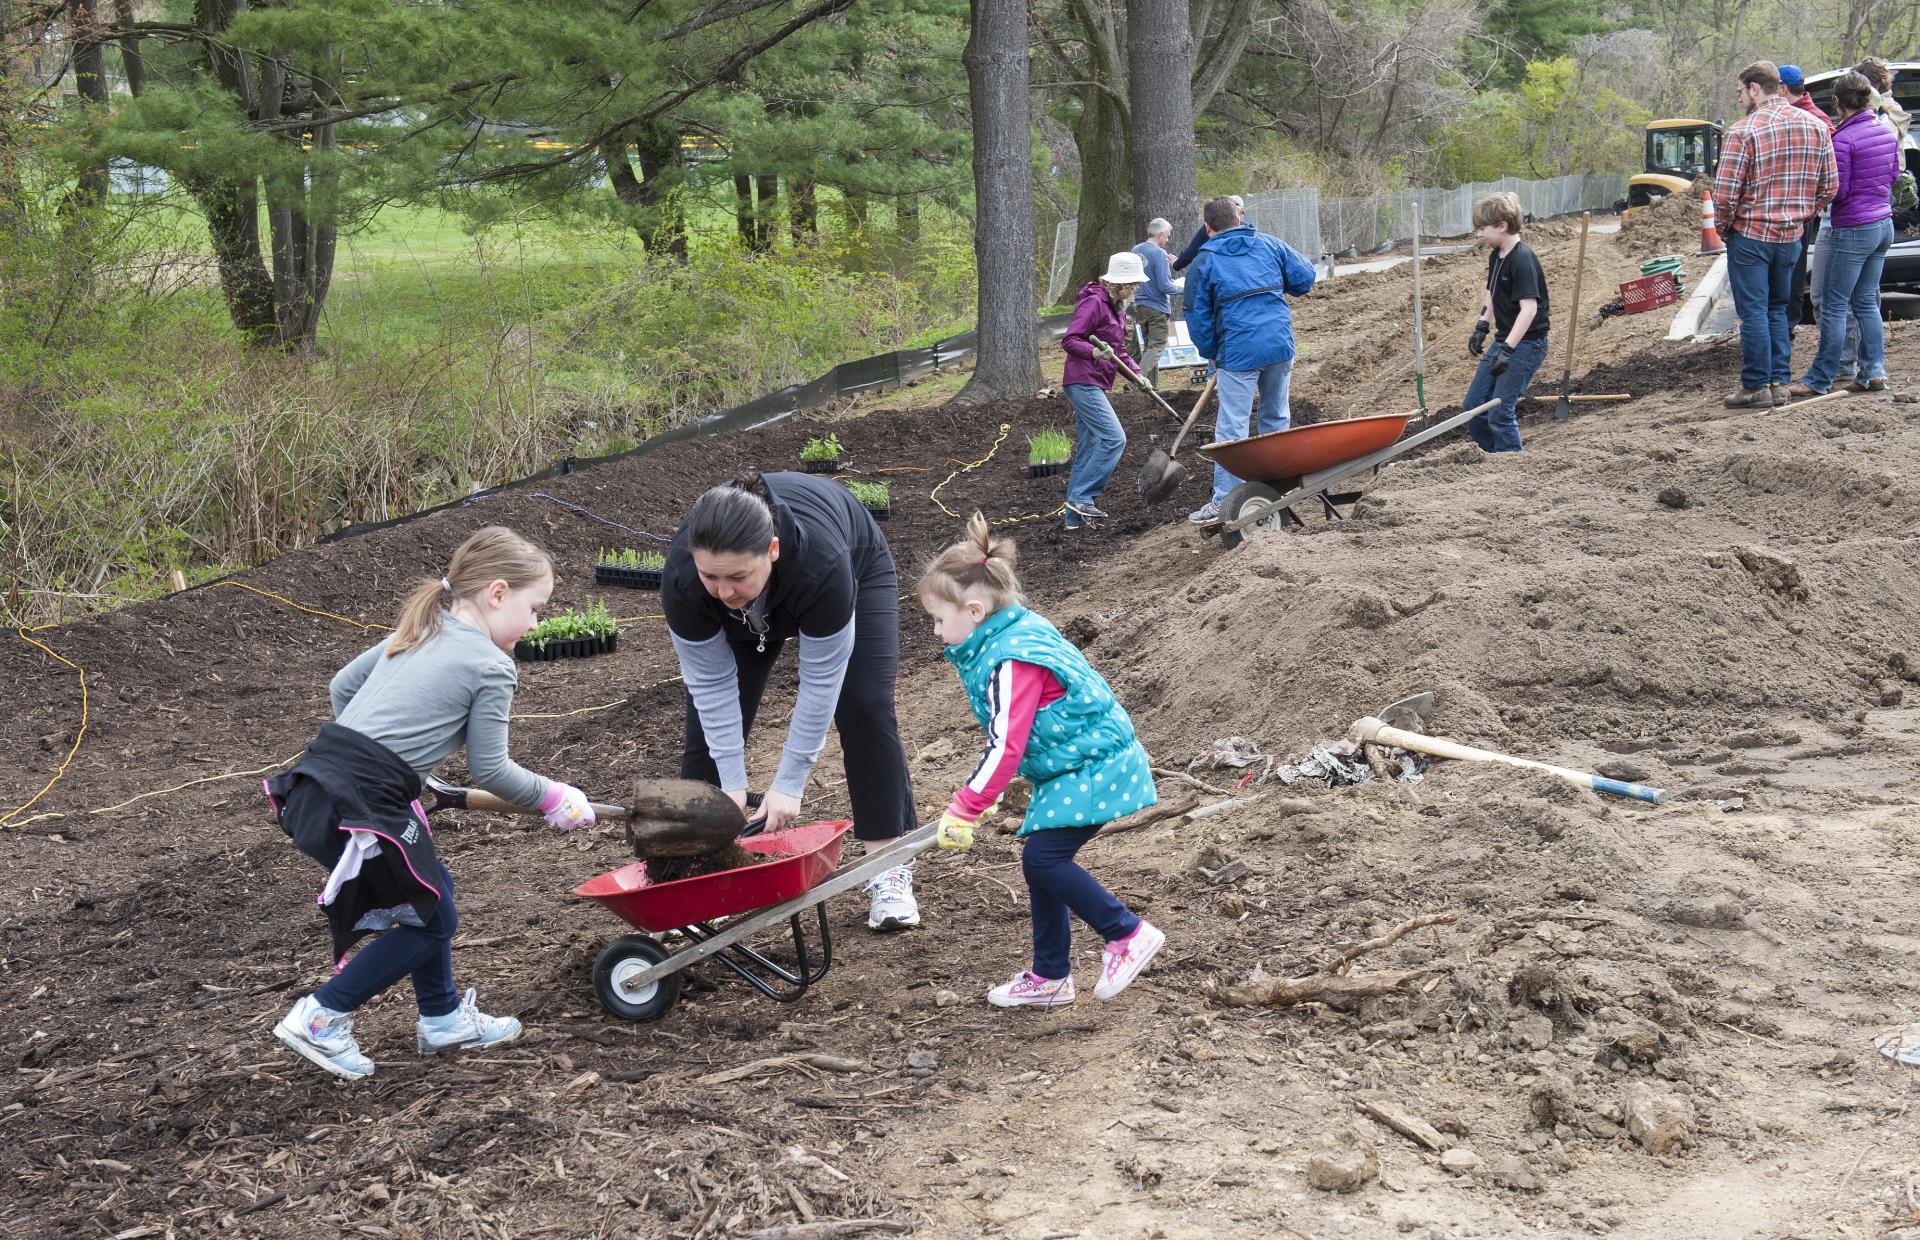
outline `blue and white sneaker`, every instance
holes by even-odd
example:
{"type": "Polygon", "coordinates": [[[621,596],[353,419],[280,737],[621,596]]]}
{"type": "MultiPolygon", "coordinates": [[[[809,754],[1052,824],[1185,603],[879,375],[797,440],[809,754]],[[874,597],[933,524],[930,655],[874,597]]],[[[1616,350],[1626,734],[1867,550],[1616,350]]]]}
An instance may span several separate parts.
{"type": "Polygon", "coordinates": [[[323,1008],[311,993],[297,1002],[275,1027],[274,1034],[292,1050],[329,1073],[350,1080],[364,1079],[375,1071],[374,1061],[362,1054],[352,1033],[351,1015],[323,1008]]]}
{"type": "Polygon", "coordinates": [[[524,1030],[522,1024],[517,1018],[489,1016],[476,1010],[476,989],[469,988],[458,1007],[451,1013],[435,1017],[421,1016],[417,1023],[417,1050],[423,1054],[434,1054],[453,1049],[483,1049],[512,1040],[524,1030]]]}

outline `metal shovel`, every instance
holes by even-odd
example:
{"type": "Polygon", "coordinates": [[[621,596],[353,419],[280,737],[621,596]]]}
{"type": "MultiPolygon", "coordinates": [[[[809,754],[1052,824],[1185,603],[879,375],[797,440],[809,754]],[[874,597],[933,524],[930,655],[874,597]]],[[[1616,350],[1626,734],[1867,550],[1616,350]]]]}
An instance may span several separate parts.
{"type": "Polygon", "coordinates": [[[1139,492],[1148,503],[1156,503],[1172,495],[1184,478],[1184,469],[1175,458],[1186,435],[1192,428],[1209,395],[1213,392],[1216,376],[1210,376],[1193,408],[1180,430],[1170,450],[1164,450],[1156,444],[1142,468],[1137,483],[1139,492]]]}

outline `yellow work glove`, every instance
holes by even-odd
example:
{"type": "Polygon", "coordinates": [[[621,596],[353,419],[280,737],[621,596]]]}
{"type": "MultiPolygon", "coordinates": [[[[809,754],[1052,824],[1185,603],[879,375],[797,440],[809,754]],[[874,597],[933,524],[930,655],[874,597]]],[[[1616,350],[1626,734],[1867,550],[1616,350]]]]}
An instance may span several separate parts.
{"type": "Polygon", "coordinates": [[[968,850],[972,847],[975,824],[967,821],[949,812],[942,814],[936,835],[936,843],[941,849],[968,850]]]}

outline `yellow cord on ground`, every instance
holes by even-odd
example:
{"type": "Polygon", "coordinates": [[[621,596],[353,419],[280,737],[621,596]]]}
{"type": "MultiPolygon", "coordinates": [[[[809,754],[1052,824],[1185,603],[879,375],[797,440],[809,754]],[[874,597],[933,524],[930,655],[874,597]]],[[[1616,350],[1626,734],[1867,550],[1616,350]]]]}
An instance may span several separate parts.
{"type": "Polygon", "coordinates": [[[64,777],[85,736],[89,721],[89,704],[86,672],[78,664],[28,635],[55,626],[50,625],[30,630],[23,627],[16,630],[21,638],[58,661],[74,669],[79,677],[81,696],[80,725],[69,751],[49,781],[27,801],[0,817],[0,826],[6,825],[40,800],[64,777]]]}
{"type": "Polygon", "coordinates": [[[234,588],[249,592],[287,605],[305,613],[339,621],[363,630],[388,632],[392,631],[390,626],[359,621],[330,612],[305,606],[281,595],[238,582],[220,580],[204,588],[234,588]]]}
{"type": "Polygon", "coordinates": [[[930,497],[941,510],[951,517],[960,518],[960,514],[947,507],[939,498],[939,493],[944,487],[963,474],[968,473],[991,460],[1012,429],[1010,423],[1002,423],[999,427],[999,433],[987,454],[978,460],[964,464],[932,489],[930,497]]]}
{"type": "MultiPolygon", "coordinates": [[[[554,713],[513,714],[508,717],[510,721],[560,719],[579,715],[609,710],[625,704],[631,700],[631,696],[609,703],[579,708],[570,711],[554,713]]],[[[638,687],[634,693],[643,692],[681,682],[684,677],[676,676],[669,679],[638,687]]]]}

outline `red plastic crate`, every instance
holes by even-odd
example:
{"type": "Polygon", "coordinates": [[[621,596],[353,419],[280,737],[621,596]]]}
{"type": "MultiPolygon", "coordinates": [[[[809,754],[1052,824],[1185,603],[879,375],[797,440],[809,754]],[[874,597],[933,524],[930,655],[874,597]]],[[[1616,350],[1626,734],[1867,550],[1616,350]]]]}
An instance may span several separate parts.
{"type": "Polygon", "coordinates": [[[1640,277],[1620,284],[1619,289],[1626,314],[1640,313],[1679,301],[1679,291],[1674,275],[1669,272],[1661,272],[1653,275],[1640,277]]]}

